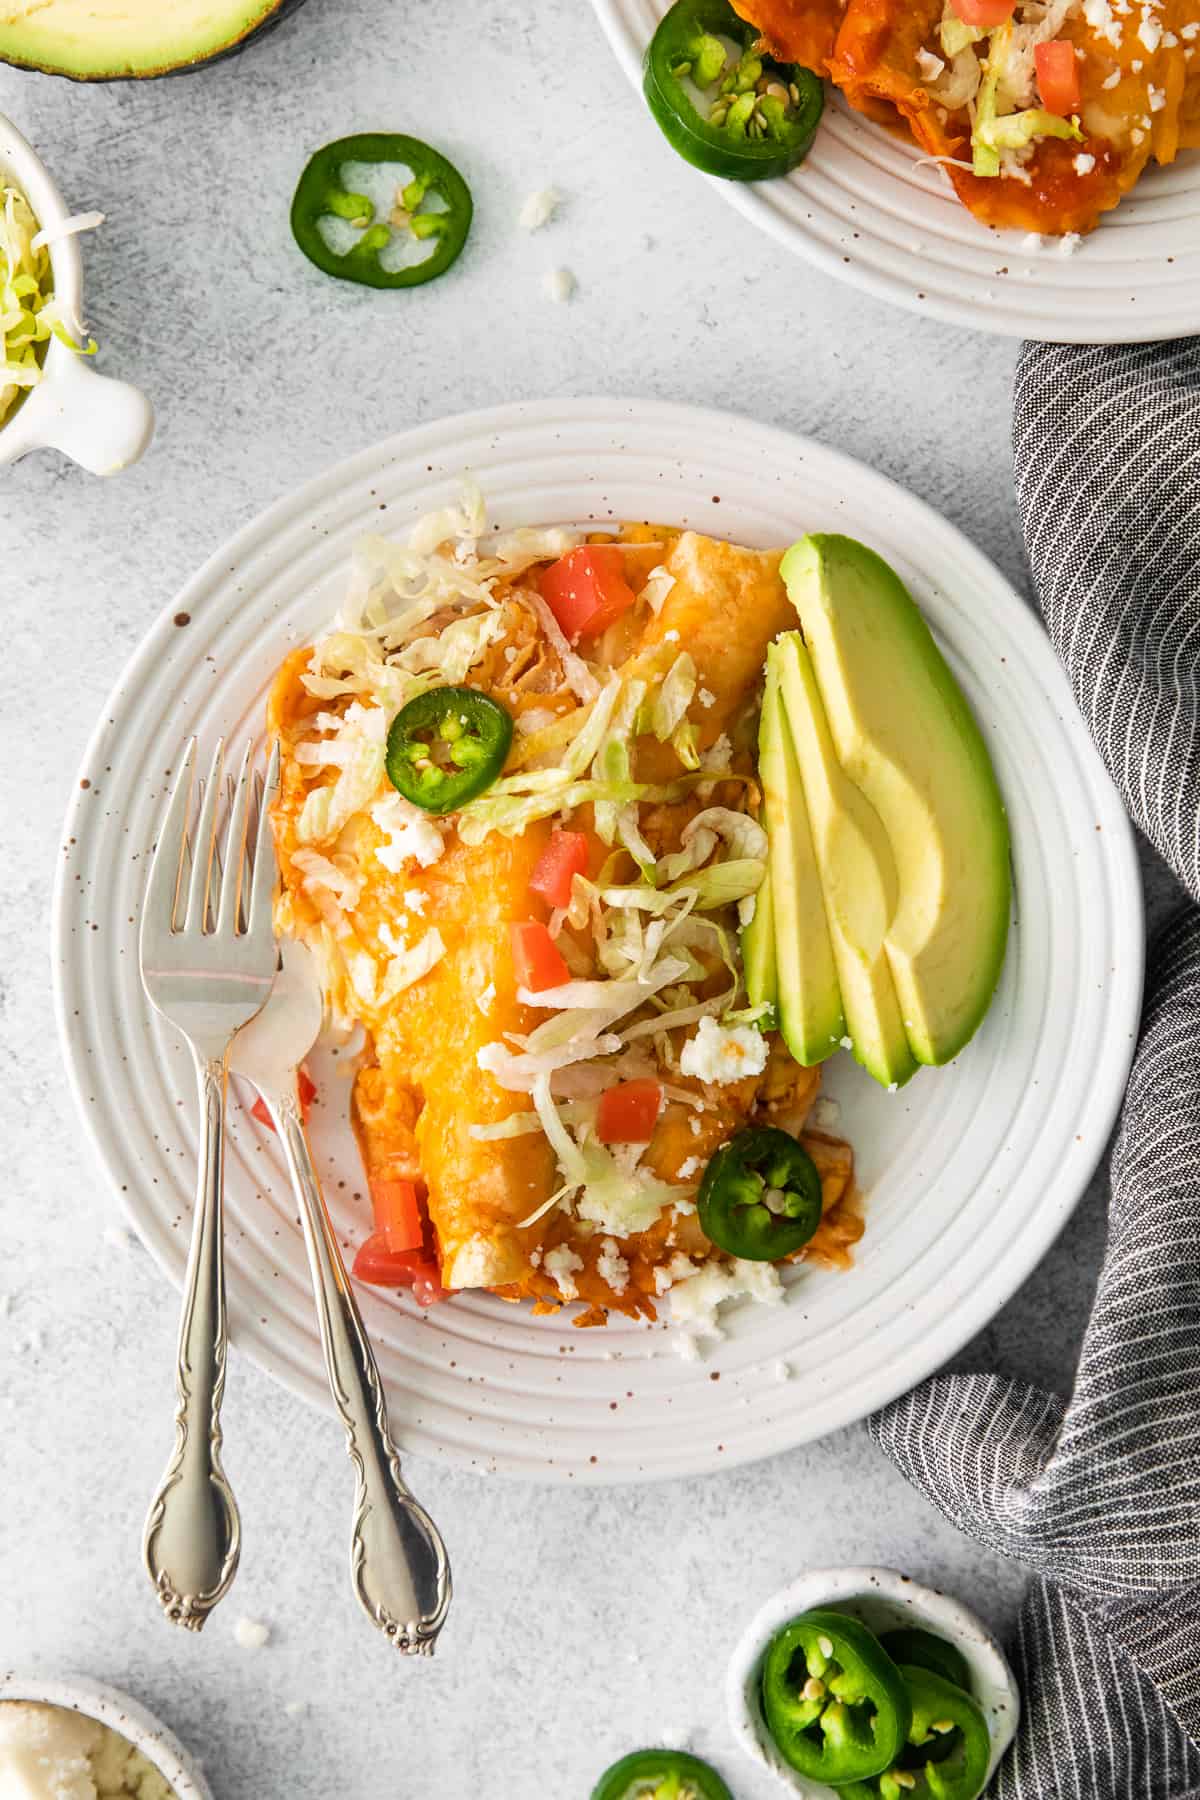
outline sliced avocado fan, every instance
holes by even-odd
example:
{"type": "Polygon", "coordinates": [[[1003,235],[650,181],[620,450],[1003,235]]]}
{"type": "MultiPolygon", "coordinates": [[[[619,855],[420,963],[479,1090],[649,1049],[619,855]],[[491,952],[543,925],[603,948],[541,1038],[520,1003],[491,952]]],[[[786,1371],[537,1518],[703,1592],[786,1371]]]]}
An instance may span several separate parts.
{"type": "Polygon", "coordinates": [[[121,0],[20,0],[0,11],[0,60],[86,81],[153,76],[187,68],[233,49],[259,30],[297,9],[301,0],[121,0]]]}
{"type": "Polygon", "coordinates": [[[780,571],[799,617],[839,764],[879,817],[891,849],[899,897],[883,940],[908,1042],[919,1063],[944,1064],[957,1054],[975,1032],[991,1003],[1006,953],[1011,898],[1010,845],[1006,813],[991,761],[978,725],[917,607],[893,570],[876,553],[846,536],[814,535],[800,540],[783,558],[780,571]]]}
{"type": "Polygon", "coordinates": [[[763,907],[762,889],[749,931],[753,934],[761,910],[773,929],[773,956],[752,936],[747,979],[752,1004],[769,997],[775,1002],[779,1029],[792,1056],[805,1067],[824,1061],[840,1048],[846,1029],[818,866],[794,748],[788,733],[781,699],[776,646],[768,650],[767,675],[759,737],[759,772],[768,842],[769,910],[763,907]],[[773,975],[774,992],[767,990],[773,975]]]}
{"type": "Polygon", "coordinates": [[[826,919],[854,1058],[884,1087],[898,1087],[909,1080],[919,1067],[908,1042],[884,941],[897,907],[899,884],[891,847],[879,815],[843,770],[837,758],[812,664],[799,632],[783,635],[773,648],[787,729],[796,757],[824,899],[826,919]]]}

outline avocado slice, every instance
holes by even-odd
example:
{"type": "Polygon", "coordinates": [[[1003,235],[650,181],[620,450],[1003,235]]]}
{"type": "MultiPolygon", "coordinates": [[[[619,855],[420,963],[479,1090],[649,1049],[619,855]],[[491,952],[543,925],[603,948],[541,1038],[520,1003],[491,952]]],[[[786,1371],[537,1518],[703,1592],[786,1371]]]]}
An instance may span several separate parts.
{"type": "Polygon", "coordinates": [[[773,1010],[771,1024],[777,1018],[778,1002],[777,964],[775,948],[771,874],[769,864],[765,877],[755,896],[755,908],[751,921],[739,934],[748,1002],[751,1007],[769,1005],[773,1010]]]}
{"type": "Polygon", "coordinates": [[[978,725],[918,609],[896,574],[878,555],[857,541],[837,535],[808,535],[783,557],[781,573],[798,613],[839,762],[877,812],[889,840],[899,881],[899,901],[884,940],[908,1041],[918,1062],[939,1066],[953,1058],[975,1032],[990,1004],[1005,957],[1011,900],[1010,845],[1006,813],[993,768],[978,725]]]}
{"type": "Polygon", "coordinates": [[[19,0],[0,14],[0,60],[85,81],[151,76],[180,71],[241,47],[248,38],[277,23],[302,4],[304,0],[171,0],[171,5],[159,0],[19,0]]]}
{"type": "Polygon", "coordinates": [[[898,903],[899,884],[891,847],[878,814],[839,764],[812,664],[799,632],[779,638],[774,650],[785,720],[796,755],[825,904],[825,911],[854,1058],[885,1088],[907,1083],[918,1067],[908,1041],[885,946],[886,935],[898,903]]]}
{"type": "Polygon", "coordinates": [[[759,778],[763,789],[764,819],[768,837],[777,993],[778,1026],[792,1056],[805,1067],[823,1061],[840,1047],[846,1028],[818,869],[795,752],[787,730],[780,691],[776,648],[770,646],[767,659],[767,675],[759,737],[759,778]]]}

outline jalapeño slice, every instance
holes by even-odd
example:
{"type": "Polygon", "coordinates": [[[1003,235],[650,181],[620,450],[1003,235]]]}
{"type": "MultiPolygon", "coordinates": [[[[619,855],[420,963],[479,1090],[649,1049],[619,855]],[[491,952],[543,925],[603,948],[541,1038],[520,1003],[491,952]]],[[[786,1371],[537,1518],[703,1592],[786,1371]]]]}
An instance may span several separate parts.
{"type": "Polygon", "coordinates": [[[823,84],[816,74],[797,65],[781,64],[757,47],[758,31],[737,15],[727,0],[678,0],[658,25],[644,58],[643,90],[652,115],[675,150],[704,173],[727,179],[758,180],[787,173],[802,160],[813,140],[824,105],[823,84]],[[726,41],[737,47],[735,56],[727,56],[726,41]]]}
{"type": "Polygon", "coordinates": [[[829,1609],[814,1609],[793,1620],[776,1634],[768,1648],[762,1670],[762,1701],[765,1720],[780,1753],[795,1771],[813,1781],[836,1787],[863,1781],[892,1768],[908,1737],[912,1720],[911,1703],[903,1676],[869,1630],[857,1620],[829,1609]]]}
{"type": "Polygon", "coordinates": [[[975,1700],[964,1689],[926,1668],[906,1663],[900,1669],[912,1711],[907,1740],[898,1757],[883,1772],[842,1786],[843,1800],[978,1800],[986,1782],[992,1750],[986,1718],[975,1700]]]}
{"type": "Polygon", "coordinates": [[[444,814],[454,811],[488,787],[501,771],[511,743],[513,726],[510,714],[492,698],[468,687],[441,687],[418,695],[403,707],[392,722],[387,738],[386,769],[391,784],[407,799],[429,813],[444,814]]]}
{"type": "Polygon", "coordinates": [[[591,1800],[733,1800],[730,1791],[723,1779],[706,1763],[685,1752],[649,1749],[628,1755],[610,1767],[600,1778],[592,1793],[591,1800]]]}
{"type": "Polygon", "coordinates": [[[404,288],[425,284],[445,272],[459,256],[466,241],[473,213],[471,192],[456,168],[441,153],[413,137],[391,133],[363,133],[336,140],[315,153],[302,173],[291,206],[291,230],[300,249],[323,273],[374,288],[404,288]],[[352,163],[372,165],[401,163],[411,170],[410,180],[400,192],[387,222],[375,220],[373,203],[367,196],[348,192],[342,177],[343,166],[352,163]],[[393,229],[433,243],[433,253],[420,262],[396,269],[385,269],[380,256],[392,241],[393,229]],[[362,235],[343,253],[334,252],[320,232],[320,219],[336,216],[361,229],[362,235]],[[445,210],[427,210],[424,203],[431,194],[441,199],[445,210]]]}
{"type": "Polygon", "coordinates": [[[822,1217],[821,1179],[810,1156],[792,1136],[774,1127],[750,1127],[740,1132],[710,1159],[703,1177],[697,1201],[700,1226],[714,1244],[741,1259],[775,1261],[792,1254],[811,1239],[822,1217]]]}

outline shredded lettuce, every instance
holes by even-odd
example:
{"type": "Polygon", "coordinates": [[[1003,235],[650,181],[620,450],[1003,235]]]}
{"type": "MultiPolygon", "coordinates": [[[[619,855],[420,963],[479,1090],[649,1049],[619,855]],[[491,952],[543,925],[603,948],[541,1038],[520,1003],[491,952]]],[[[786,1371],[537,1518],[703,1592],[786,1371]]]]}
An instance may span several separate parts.
{"type": "Polygon", "coordinates": [[[977,177],[993,178],[1005,173],[1017,173],[1011,153],[1023,151],[1046,138],[1084,141],[1078,118],[1066,119],[1033,105],[1012,111],[1014,100],[1032,97],[1035,44],[1052,38],[1067,10],[1061,3],[1047,7],[1047,16],[1033,24],[1006,23],[992,30],[987,39],[987,55],[976,100],[972,129],[972,170],[977,177]]]}
{"type": "Polygon", "coordinates": [[[976,125],[974,139],[990,151],[1021,149],[1041,138],[1055,138],[1082,141],[1084,136],[1077,117],[1068,119],[1039,108],[1031,108],[1017,113],[992,118],[976,125]]]}
{"type": "Polygon", "coordinates": [[[968,47],[982,40],[987,34],[984,29],[967,25],[953,13],[942,20],[939,29],[940,42],[946,57],[953,59],[968,47]]]}
{"type": "Polygon", "coordinates": [[[661,743],[670,739],[686,713],[697,688],[697,672],[694,660],[688,652],[682,652],[676,659],[656,689],[650,709],[649,727],[661,743]]]}
{"type": "Polygon", "coordinates": [[[375,799],[384,776],[388,716],[383,708],[355,706],[349,709],[334,745],[341,771],[335,783],[309,791],[295,828],[297,839],[303,845],[318,845],[333,842],[355,813],[365,809],[375,799]]]}
{"type": "MultiPolygon", "coordinates": [[[[49,235],[39,230],[37,220],[25,196],[17,188],[0,182],[0,423],[24,392],[42,380],[44,348],[52,336],[78,354],[95,354],[96,341],[79,342],[80,332],[53,296],[49,235]]],[[[76,230],[99,221],[100,215],[88,215],[73,223],[76,230]]],[[[65,226],[52,235],[65,235],[65,226]]]]}

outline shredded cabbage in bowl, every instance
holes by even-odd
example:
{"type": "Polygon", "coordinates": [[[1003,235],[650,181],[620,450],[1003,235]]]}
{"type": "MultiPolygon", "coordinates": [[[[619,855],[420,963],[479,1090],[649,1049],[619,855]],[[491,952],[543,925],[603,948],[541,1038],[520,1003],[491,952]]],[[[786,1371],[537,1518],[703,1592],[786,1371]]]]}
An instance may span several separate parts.
{"type": "Polygon", "coordinates": [[[49,242],[71,229],[82,229],[99,222],[100,215],[84,215],[51,234],[41,231],[29,202],[19,189],[0,180],[0,425],[5,421],[25,392],[42,380],[45,349],[53,336],[78,354],[95,354],[98,345],[92,339],[83,345],[65,322],[61,305],[54,295],[49,242]]]}

